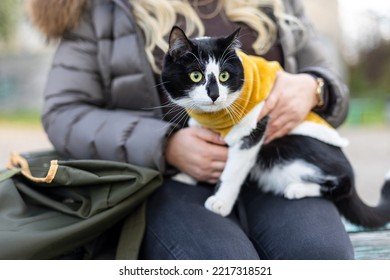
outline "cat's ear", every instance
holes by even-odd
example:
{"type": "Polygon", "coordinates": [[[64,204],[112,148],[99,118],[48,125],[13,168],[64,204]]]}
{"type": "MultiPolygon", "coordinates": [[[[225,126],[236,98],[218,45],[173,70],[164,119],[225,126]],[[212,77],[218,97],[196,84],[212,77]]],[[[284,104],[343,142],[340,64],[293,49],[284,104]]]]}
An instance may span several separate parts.
{"type": "Polygon", "coordinates": [[[192,44],[190,40],[187,37],[182,29],[177,26],[174,26],[171,31],[170,33],[169,40],[169,47],[168,52],[174,59],[175,60],[191,50],[192,48],[192,44]]]}
{"type": "Polygon", "coordinates": [[[239,33],[241,29],[239,26],[232,34],[231,34],[224,38],[225,44],[227,46],[225,47],[233,50],[238,49],[241,47],[241,43],[238,38],[239,37],[239,33]]]}

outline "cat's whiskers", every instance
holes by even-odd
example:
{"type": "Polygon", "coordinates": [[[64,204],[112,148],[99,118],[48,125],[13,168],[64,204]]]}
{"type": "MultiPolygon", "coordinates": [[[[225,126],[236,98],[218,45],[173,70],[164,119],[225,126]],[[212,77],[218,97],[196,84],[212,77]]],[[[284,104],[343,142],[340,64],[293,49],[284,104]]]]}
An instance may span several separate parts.
{"type": "MultiPolygon", "coordinates": [[[[165,119],[170,113],[174,112],[178,112],[179,114],[174,116],[170,121],[169,119],[169,123],[174,123],[176,118],[181,114],[182,114],[182,111],[180,110],[180,106],[176,106],[172,108],[167,112],[161,116],[161,120],[165,120],[165,119]]],[[[165,126],[164,128],[166,128],[165,126]]]]}
{"type": "Polygon", "coordinates": [[[178,125],[182,123],[184,123],[189,119],[189,115],[184,111],[182,111],[176,116],[175,117],[175,118],[170,121],[173,124],[178,125]]]}
{"type": "Polygon", "coordinates": [[[161,82],[154,85],[155,89],[156,88],[163,85],[170,83],[170,81],[164,81],[166,82],[161,82]]]}
{"type": "Polygon", "coordinates": [[[166,116],[174,112],[178,112],[178,114],[173,117],[173,118],[169,120],[168,124],[162,127],[161,129],[165,129],[172,124],[178,125],[179,123],[187,121],[184,119],[189,118],[189,117],[187,113],[183,108],[190,109],[195,106],[192,100],[184,99],[180,99],[181,104],[179,106],[174,100],[173,102],[160,107],[172,107],[164,114],[163,114],[161,119],[164,120],[166,116]]]}
{"type": "MultiPolygon", "coordinates": [[[[223,61],[226,55],[232,53],[230,54],[235,55],[235,52],[231,52],[232,49],[238,49],[241,45],[240,41],[236,39],[234,40],[232,40],[228,46],[224,51],[221,57],[221,61],[223,61]]],[[[223,63],[222,64],[223,66],[223,63]]]]}
{"type": "Polygon", "coordinates": [[[172,106],[164,115],[163,113],[163,119],[164,119],[169,115],[172,113],[180,112],[182,111],[182,107],[177,105],[172,106]]]}
{"type": "Polygon", "coordinates": [[[231,111],[231,108],[229,107],[224,108],[225,112],[226,111],[233,123],[235,123],[234,116],[231,111]]]}
{"type": "Polygon", "coordinates": [[[238,115],[240,120],[241,120],[245,111],[245,107],[243,105],[236,103],[233,105],[236,111],[237,111],[237,115],[238,115]]]}
{"type": "Polygon", "coordinates": [[[203,62],[203,56],[201,55],[201,51],[199,47],[198,50],[198,58],[200,58],[200,62],[199,60],[200,64],[201,65],[205,65],[206,64],[204,60],[203,62]]]}
{"type": "Polygon", "coordinates": [[[146,110],[150,110],[161,109],[166,108],[179,106],[173,103],[165,103],[167,104],[163,104],[159,106],[151,107],[145,107],[141,109],[146,110]]]}
{"type": "Polygon", "coordinates": [[[195,59],[193,60],[197,62],[199,68],[201,68],[202,63],[201,62],[197,56],[192,52],[188,52],[188,54],[192,55],[195,59]]]}
{"type": "MultiPolygon", "coordinates": [[[[230,106],[234,106],[235,110],[236,108],[238,112],[241,112],[245,110],[245,105],[237,102],[232,102],[234,103],[230,104],[230,106]]],[[[237,97],[236,101],[239,100],[245,100],[247,99],[243,99],[239,97],[237,97]]]]}
{"type": "MultiPolygon", "coordinates": [[[[185,112],[187,111],[180,111],[180,113],[173,118],[174,119],[169,120],[169,122],[164,126],[160,129],[164,130],[169,126],[173,125],[175,127],[180,126],[180,123],[185,123],[189,117],[189,115],[185,112]]],[[[168,135],[169,136],[173,133],[174,129],[173,131],[172,129],[168,135]]]]}
{"type": "Polygon", "coordinates": [[[225,58],[226,57],[222,57],[221,62],[221,67],[223,67],[226,63],[227,65],[227,62],[235,58],[237,56],[233,53],[230,54],[230,55],[225,58]]]}
{"type": "Polygon", "coordinates": [[[232,55],[230,51],[230,50],[225,49],[221,57],[220,62],[221,60],[221,65],[223,65],[225,60],[226,55],[227,56],[230,57],[232,55]]]}
{"type": "Polygon", "coordinates": [[[229,106],[225,108],[229,114],[229,115],[231,119],[234,124],[238,123],[240,121],[240,117],[242,110],[238,104],[237,104],[234,103],[229,106]]]}

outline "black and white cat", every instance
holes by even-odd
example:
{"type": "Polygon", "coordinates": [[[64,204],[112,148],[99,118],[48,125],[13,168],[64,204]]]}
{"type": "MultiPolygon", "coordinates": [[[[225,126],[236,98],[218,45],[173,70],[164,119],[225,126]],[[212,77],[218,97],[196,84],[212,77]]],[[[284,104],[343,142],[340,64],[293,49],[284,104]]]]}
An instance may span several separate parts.
{"type": "Polygon", "coordinates": [[[263,138],[268,122],[268,116],[258,122],[257,119],[263,107],[265,98],[271,89],[274,77],[279,68],[274,64],[264,61],[258,61],[261,65],[257,67],[250,57],[239,51],[240,44],[237,38],[239,30],[226,37],[208,37],[189,39],[179,27],[173,27],[169,40],[169,49],[165,57],[161,76],[163,88],[172,102],[185,108],[190,116],[190,125],[199,125],[219,131],[228,145],[228,159],[214,195],[208,198],[205,204],[206,208],[223,216],[230,213],[237,199],[241,187],[246,180],[250,180],[258,184],[264,191],[282,195],[289,199],[297,199],[310,196],[323,196],[333,200],[341,214],[353,223],[368,227],[381,227],[390,221],[390,171],[382,190],[381,203],[375,207],[366,206],[358,196],[354,186],[354,177],[352,167],[341,149],[347,142],[318,116],[311,116],[288,135],[263,145],[263,138]],[[252,99],[252,93],[260,91],[263,96],[252,99]]]}

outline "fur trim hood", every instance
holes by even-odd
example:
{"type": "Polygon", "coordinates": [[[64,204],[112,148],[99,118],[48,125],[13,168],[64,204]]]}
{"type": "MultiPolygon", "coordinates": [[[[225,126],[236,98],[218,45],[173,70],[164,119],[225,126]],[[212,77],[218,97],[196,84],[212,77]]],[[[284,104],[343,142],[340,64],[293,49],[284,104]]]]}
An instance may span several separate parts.
{"type": "Polygon", "coordinates": [[[48,39],[56,39],[62,36],[65,31],[74,27],[78,24],[85,10],[88,6],[89,0],[27,0],[27,12],[32,24],[38,28],[42,33],[46,35],[48,39]]]}

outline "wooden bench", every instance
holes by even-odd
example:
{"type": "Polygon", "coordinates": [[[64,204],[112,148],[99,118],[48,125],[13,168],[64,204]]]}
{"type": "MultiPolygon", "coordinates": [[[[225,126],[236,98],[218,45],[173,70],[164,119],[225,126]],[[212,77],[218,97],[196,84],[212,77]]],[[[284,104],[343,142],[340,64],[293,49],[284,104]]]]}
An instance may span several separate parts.
{"type": "Polygon", "coordinates": [[[354,248],[355,254],[355,258],[358,260],[390,260],[390,223],[382,229],[378,230],[372,230],[363,228],[356,226],[344,221],[344,224],[348,232],[354,248]]]}

